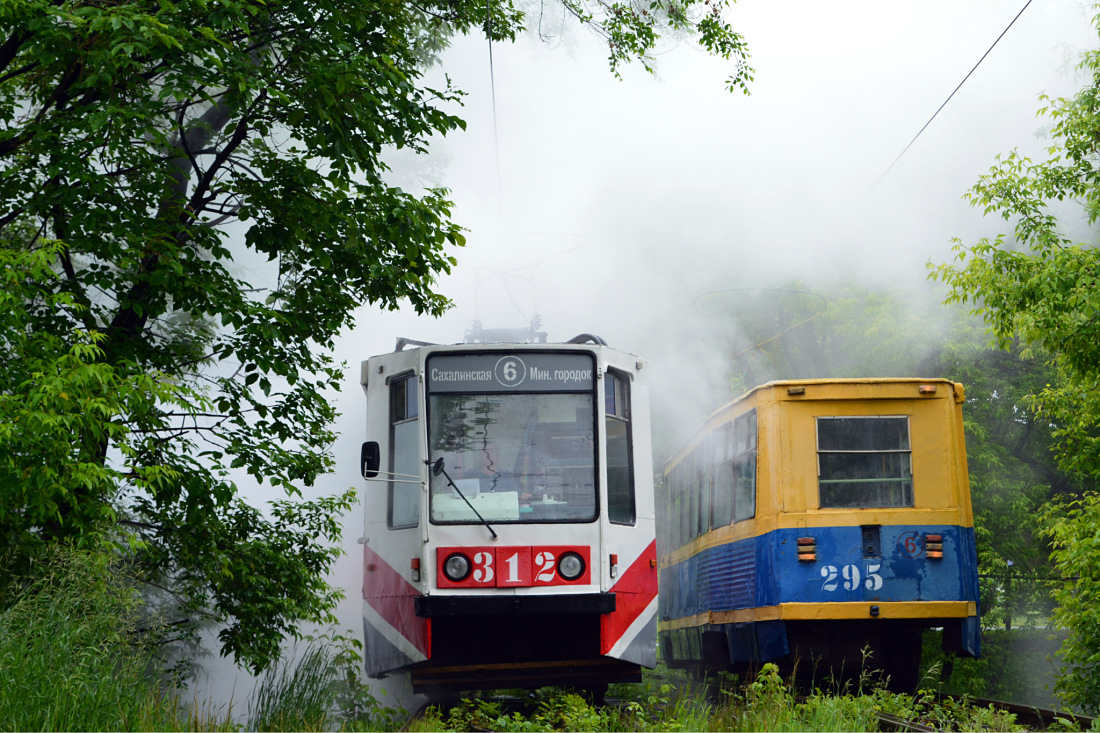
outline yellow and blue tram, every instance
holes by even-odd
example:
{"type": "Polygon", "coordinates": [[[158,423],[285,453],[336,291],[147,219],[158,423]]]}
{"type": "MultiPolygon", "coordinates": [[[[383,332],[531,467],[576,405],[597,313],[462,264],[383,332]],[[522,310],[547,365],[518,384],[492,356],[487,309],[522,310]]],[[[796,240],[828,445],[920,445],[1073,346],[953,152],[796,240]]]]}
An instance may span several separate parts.
{"type": "Polygon", "coordinates": [[[963,386],[943,379],[827,379],[772,382],[756,388],[711,415],[705,427],[665,464],[665,501],[659,505],[659,645],[668,665],[703,673],[726,669],[743,672],[764,661],[775,661],[788,670],[852,674],[869,664],[886,672],[894,689],[912,689],[917,682],[923,628],[943,628],[943,649],[966,657],[980,654],[978,575],[962,421],[963,386]]]}

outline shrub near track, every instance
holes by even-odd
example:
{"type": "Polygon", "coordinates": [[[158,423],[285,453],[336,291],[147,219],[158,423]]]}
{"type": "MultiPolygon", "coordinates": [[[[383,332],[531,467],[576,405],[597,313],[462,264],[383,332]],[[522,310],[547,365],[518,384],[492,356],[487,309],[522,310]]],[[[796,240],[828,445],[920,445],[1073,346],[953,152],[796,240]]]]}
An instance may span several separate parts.
{"type": "Polygon", "coordinates": [[[132,589],[117,580],[104,554],[57,550],[39,561],[35,580],[10,589],[0,615],[0,719],[1,730],[163,730],[178,727],[175,702],[160,694],[160,681],[149,673],[153,657],[149,648],[136,641],[138,599],[132,589]]]}
{"type": "Polygon", "coordinates": [[[914,696],[891,693],[881,686],[868,685],[858,692],[843,687],[828,693],[818,690],[803,698],[797,696],[771,663],[747,686],[722,690],[716,703],[709,703],[685,686],[679,687],[647,681],[640,685],[617,685],[612,692],[624,700],[617,706],[593,707],[576,693],[548,688],[535,693],[529,713],[506,712],[499,700],[468,698],[446,711],[432,707],[408,725],[409,731],[875,731],[880,729],[880,713],[946,730],[1022,731],[1013,715],[952,701],[937,702],[932,691],[923,691],[914,696]]]}

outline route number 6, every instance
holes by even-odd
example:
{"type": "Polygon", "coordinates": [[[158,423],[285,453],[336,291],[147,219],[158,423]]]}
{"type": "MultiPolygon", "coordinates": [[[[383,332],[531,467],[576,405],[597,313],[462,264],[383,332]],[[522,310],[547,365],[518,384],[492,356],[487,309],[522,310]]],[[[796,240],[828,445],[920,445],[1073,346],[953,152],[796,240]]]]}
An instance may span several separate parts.
{"type": "MultiPolygon", "coordinates": [[[[843,580],[843,588],[847,591],[852,591],[859,588],[861,580],[861,570],[859,566],[852,564],[842,566],[839,570],[839,575],[843,580]]],[[[863,587],[872,591],[881,589],[883,585],[883,578],[878,573],[881,567],[881,563],[870,563],[862,574],[863,587]]],[[[820,574],[824,581],[822,585],[822,592],[835,592],[841,584],[838,578],[838,567],[830,565],[821,567],[820,574]]]]}

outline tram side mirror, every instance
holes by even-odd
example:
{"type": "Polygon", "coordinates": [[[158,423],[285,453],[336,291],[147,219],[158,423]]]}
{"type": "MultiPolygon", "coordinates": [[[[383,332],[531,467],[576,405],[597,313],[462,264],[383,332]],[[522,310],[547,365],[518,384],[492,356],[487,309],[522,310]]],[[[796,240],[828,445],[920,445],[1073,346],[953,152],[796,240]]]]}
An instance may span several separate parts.
{"type": "Polygon", "coordinates": [[[361,449],[361,472],[364,478],[373,478],[377,476],[380,468],[380,447],[378,442],[373,441],[363,442],[361,449]]]}
{"type": "Polygon", "coordinates": [[[431,471],[433,476],[437,476],[441,474],[443,470],[444,466],[444,460],[441,456],[432,464],[431,471]]]}

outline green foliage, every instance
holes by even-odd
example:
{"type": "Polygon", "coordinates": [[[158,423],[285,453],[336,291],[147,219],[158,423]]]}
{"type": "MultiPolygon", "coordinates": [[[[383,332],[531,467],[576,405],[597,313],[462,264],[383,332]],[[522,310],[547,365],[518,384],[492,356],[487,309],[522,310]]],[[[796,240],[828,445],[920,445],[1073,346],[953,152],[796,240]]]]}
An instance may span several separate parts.
{"type": "MultiPolygon", "coordinates": [[[[165,630],[160,619],[148,617],[142,598],[129,578],[128,568],[114,564],[115,552],[108,547],[77,550],[58,545],[45,548],[36,562],[32,577],[13,584],[0,618],[0,730],[240,730],[228,713],[205,711],[201,705],[184,706],[185,693],[160,674],[156,648],[165,630]]],[[[358,677],[362,662],[356,641],[330,634],[310,641],[300,659],[275,666],[262,678],[249,703],[247,730],[396,730],[408,714],[381,706],[358,677]]]]}
{"type": "Polygon", "coordinates": [[[968,464],[981,580],[982,621],[985,629],[1008,625],[1045,625],[1050,613],[1049,581],[1045,580],[1056,575],[1034,517],[1051,497],[1076,489],[1079,484],[1059,469],[1051,452],[1052,426],[1029,408],[1030,397],[1054,376],[1046,360],[1025,357],[1017,344],[1004,351],[989,346],[971,318],[959,321],[938,355],[925,361],[928,372],[963,382],[967,393],[964,409],[968,464]]]}
{"type": "MultiPolygon", "coordinates": [[[[984,319],[1002,348],[1019,343],[1025,356],[1032,354],[1050,360],[1050,381],[1034,386],[1024,403],[1035,421],[1051,427],[1052,444],[1060,469],[1086,487],[1095,487],[1100,471],[1100,256],[1089,230],[1084,243],[1078,242],[1066,224],[1082,212],[1091,230],[1100,215],[1100,168],[1096,164],[1100,141],[1095,134],[1100,118],[1100,50],[1084,54],[1080,67],[1092,78],[1073,98],[1052,99],[1044,96],[1040,115],[1052,119],[1051,140],[1045,160],[1033,161],[1014,151],[998,161],[968,194],[972,204],[1013,224],[1012,240],[1002,235],[970,245],[956,244],[956,262],[933,268],[931,276],[950,285],[949,302],[971,303],[984,319]]],[[[1086,494],[1079,500],[1066,496],[1045,513],[1044,535],[1052,542],[1052,557],[1063,576],[1081,576],[1074,586],[1056,586],[1054,597],[1059,606],[1053,618],[1071,631],[1062,651],[1067,668],[1057,687],[1066,703],[1096,711],[1100,697],[1100,677],[1093,673],[1100,658],[1100,636],[1094,632],[1100,621],[1100,609],[1092,597],[1085,571],[1095,573],[1100,557],[1100,541],[1095,538],[1094,494],[1086,494]],[[1084,543],[1073,548],[1074,538],[1084,543]]]]}
{"type": "Polygon", "coordinates": [[[1054,690],[1056,674],[1060,666],[1059,647],[1065,637],[1064,632],[1054,632],[1049,628],[1028,628],[1014,625],[1012,629],[996,628],[984,629],[982,635],[982,657],[975,659],[944,655],[941,648],[942,636],[941,631],[925,630],[921,665],[927,670],[922,683],[948,693],[1003,700],[1049,709],[1058,709],[1060,704],[1054,690]]]}
{"type": "Polygon", "coordinates": [[[335,671],[332,658],[325,646],[311,642],[299,656],[296,647],[287,659],[268,669],[261,678],[249,701],[246,727],[250,730],[292,731],[299,730],[327,730],[330,726],[331,706],[334,696],[335,671]]]}
{"type": "Polygon", "coordinates": [[[1080,203],[1091,227],[1100,213],[1100,171],[1094,163],[1100,144],[1093,132],[1100,117],[1100,52],[1093,51],[1084,55],[1081,68],[1093,74],[1093,80],[1072,99],[1045,98],[1040,114],[1053,120],[1048,158],[1035,162],[1013,151],[998,162],[967,195],[972,204],[1013,223],[1013,241],[1003,235],[968,246],[956,243],[956,262],[932,268],[930,276],[951,286],[949,302],[972,303],[987,323],[1002,349],[1018,342],[1024,345],[1024,356],[1034,354],[1050,358],[1056,367],[1055,379],[1035,393],[1031,407],[1056,426],[1055,445],[1062,469],[1079,476],[1094,476],[1100,468],[1100,435],[1095,428],[1100,417],[1095,399],[1100,368],[1100,300],[1097,296],[1099,253],[1091,243],[1076,244],[1059,217],[1065,200],[1080,203]]]}
{"type": "Polygon", "coordinates": [[[973,705],[966,700],[938,699],[934,692],[924,689],[916,695],[894,694],[865,677],[858,689],[818,690],[796,697],[792,685],[782,679],[775,664],[767,664],[750,684],[739,687],[723,683],[719,705],[713,706],[700,701],[701,692],[686,682],[675,687],[649,679],[639,685],[617,685],[616,694],[622,702],[596,709],[578,695],[552,687],[537,691],[527,713],[505,711],[501,700],[466,699],[446,711],[434,706],[412,721],[405,728],[411,731],[708,731],[878,731],[883,725],[880,713],[940,730],[972,730],[1021,731],[1012,714],[973,705]]]}
{"type": "Polygon", "coordinates": [[[293,731],[356,730],[394,730],[399,728],[408,716],[404,710],[383,707],[364,683],[359,672],[362,667],[361,642],[346,636],[330,633],[310,638],[301,650],[296,644],[289,656],[267,670],[258,682],[248,702],[247,730],[293,731]]]}
{"type": "Polygon", "coordinates": [[[160,682],[150,666],[155,635],[147,631],[139,633],[139,599],[133,587],[123,582],[119,569],[109,566],[110,554],[102,551],[74,551],[56,547],[45,550],[38,560],[34,579],[18,584],[0,614],[0,730],[177,730],[193,724],[208,729],[225,726],[225,721],[180,713],[173,695],[160,682]]]}
{"type": "Polygon", "coordinates": [[[1049,506],[1041,519],[1044,535],[1050,539],[1053,558],[1062,574],[1075,580],[1057,586],[1053,593],[1057,606],[1054,612],[1054,621],[1070,631],[1060,650],[1069,670],[1056,681],[1056,689],[1066,704],[1092,715],[1100,713],[1100,625],[1098,619],[1100,604],[1100,494],[1089,492],[1078,498],[1055,503],[1049,506]]]}
{"type": "Polygon", "coordinates": [[[648,682],[640,685],[619,685],[617,692],[623,694],[623,703],[617,706],[595,707],[577,692],[555,688],[543,688],[534,693],[526,714],[516,710],[507,713],[499,700],[468,698],[445,711],[433,706],[408,725],[410,731],[465,731],[488,730],[511,731],[694,731],[708,729],[711,707],[695,699],[687,687],[675,688],[667,684],[655,686],[648,682]]]}
{"type": "MultiPolygon", "coordinates": [[[[332,467],[332,396],[342,375],[329,355],[335,338],[363,304],[439,315],[450,303],[433,288],[465,240],[444,189],[411,193],[387,184],[383,153],[396,147],[425,152],[429,138],[464,128],[464,121],[443,109],[461,101],[458,90],[426,87],[422,74],[454,34],[480,31],[497,41],[514,38],[526,19],[510,0],[409,3],[354,0],[6,0],[0,6],[0,390],[0,538],[11,554],[6,583],[29,568],[43,546],[64,541],[87,547],[106,539],[135,561],[144,581],[173,599],[177,630],[200,618],[221,622],[221,652],[259,671],[279,657],[280,641],[304,622],[329,623],[340,594],[322,581],[337,555],[338,518],[352,503],[352,493],[306,501],[301,492],[332,467]],[[259,509],[242,498],[234,476],[269,485],[280,498],[259,509]]],[[[752,74],[744,41],[722,17],[730,0],[618,3],[565,0],[565,8],[607,38],[612,70],[635,58],[650,68],[655,45],[663,33],[687,36],[736,66],[729,87],[745,89],[752,74]]]]}
{"type": "Polygon", "coordinates": [[[852,692],[847,687],[830,692],[816,691],[797,701],[791,686],[781,678],[775,665],[766,663],[753,682],[740,691],[725,691],[727,700],[716,712],[710,730],[759,731],[874,731],[880,728],[879,714],[883,714],[925,725],[932,725],[938,730],[991,730],[1006,731],[1023,730],[1015,726],[1015,716],[948,700],[939,701],[931,691],[923,690],[915,696],[893,693],[865,678],[858,691],[852,692]]]}

